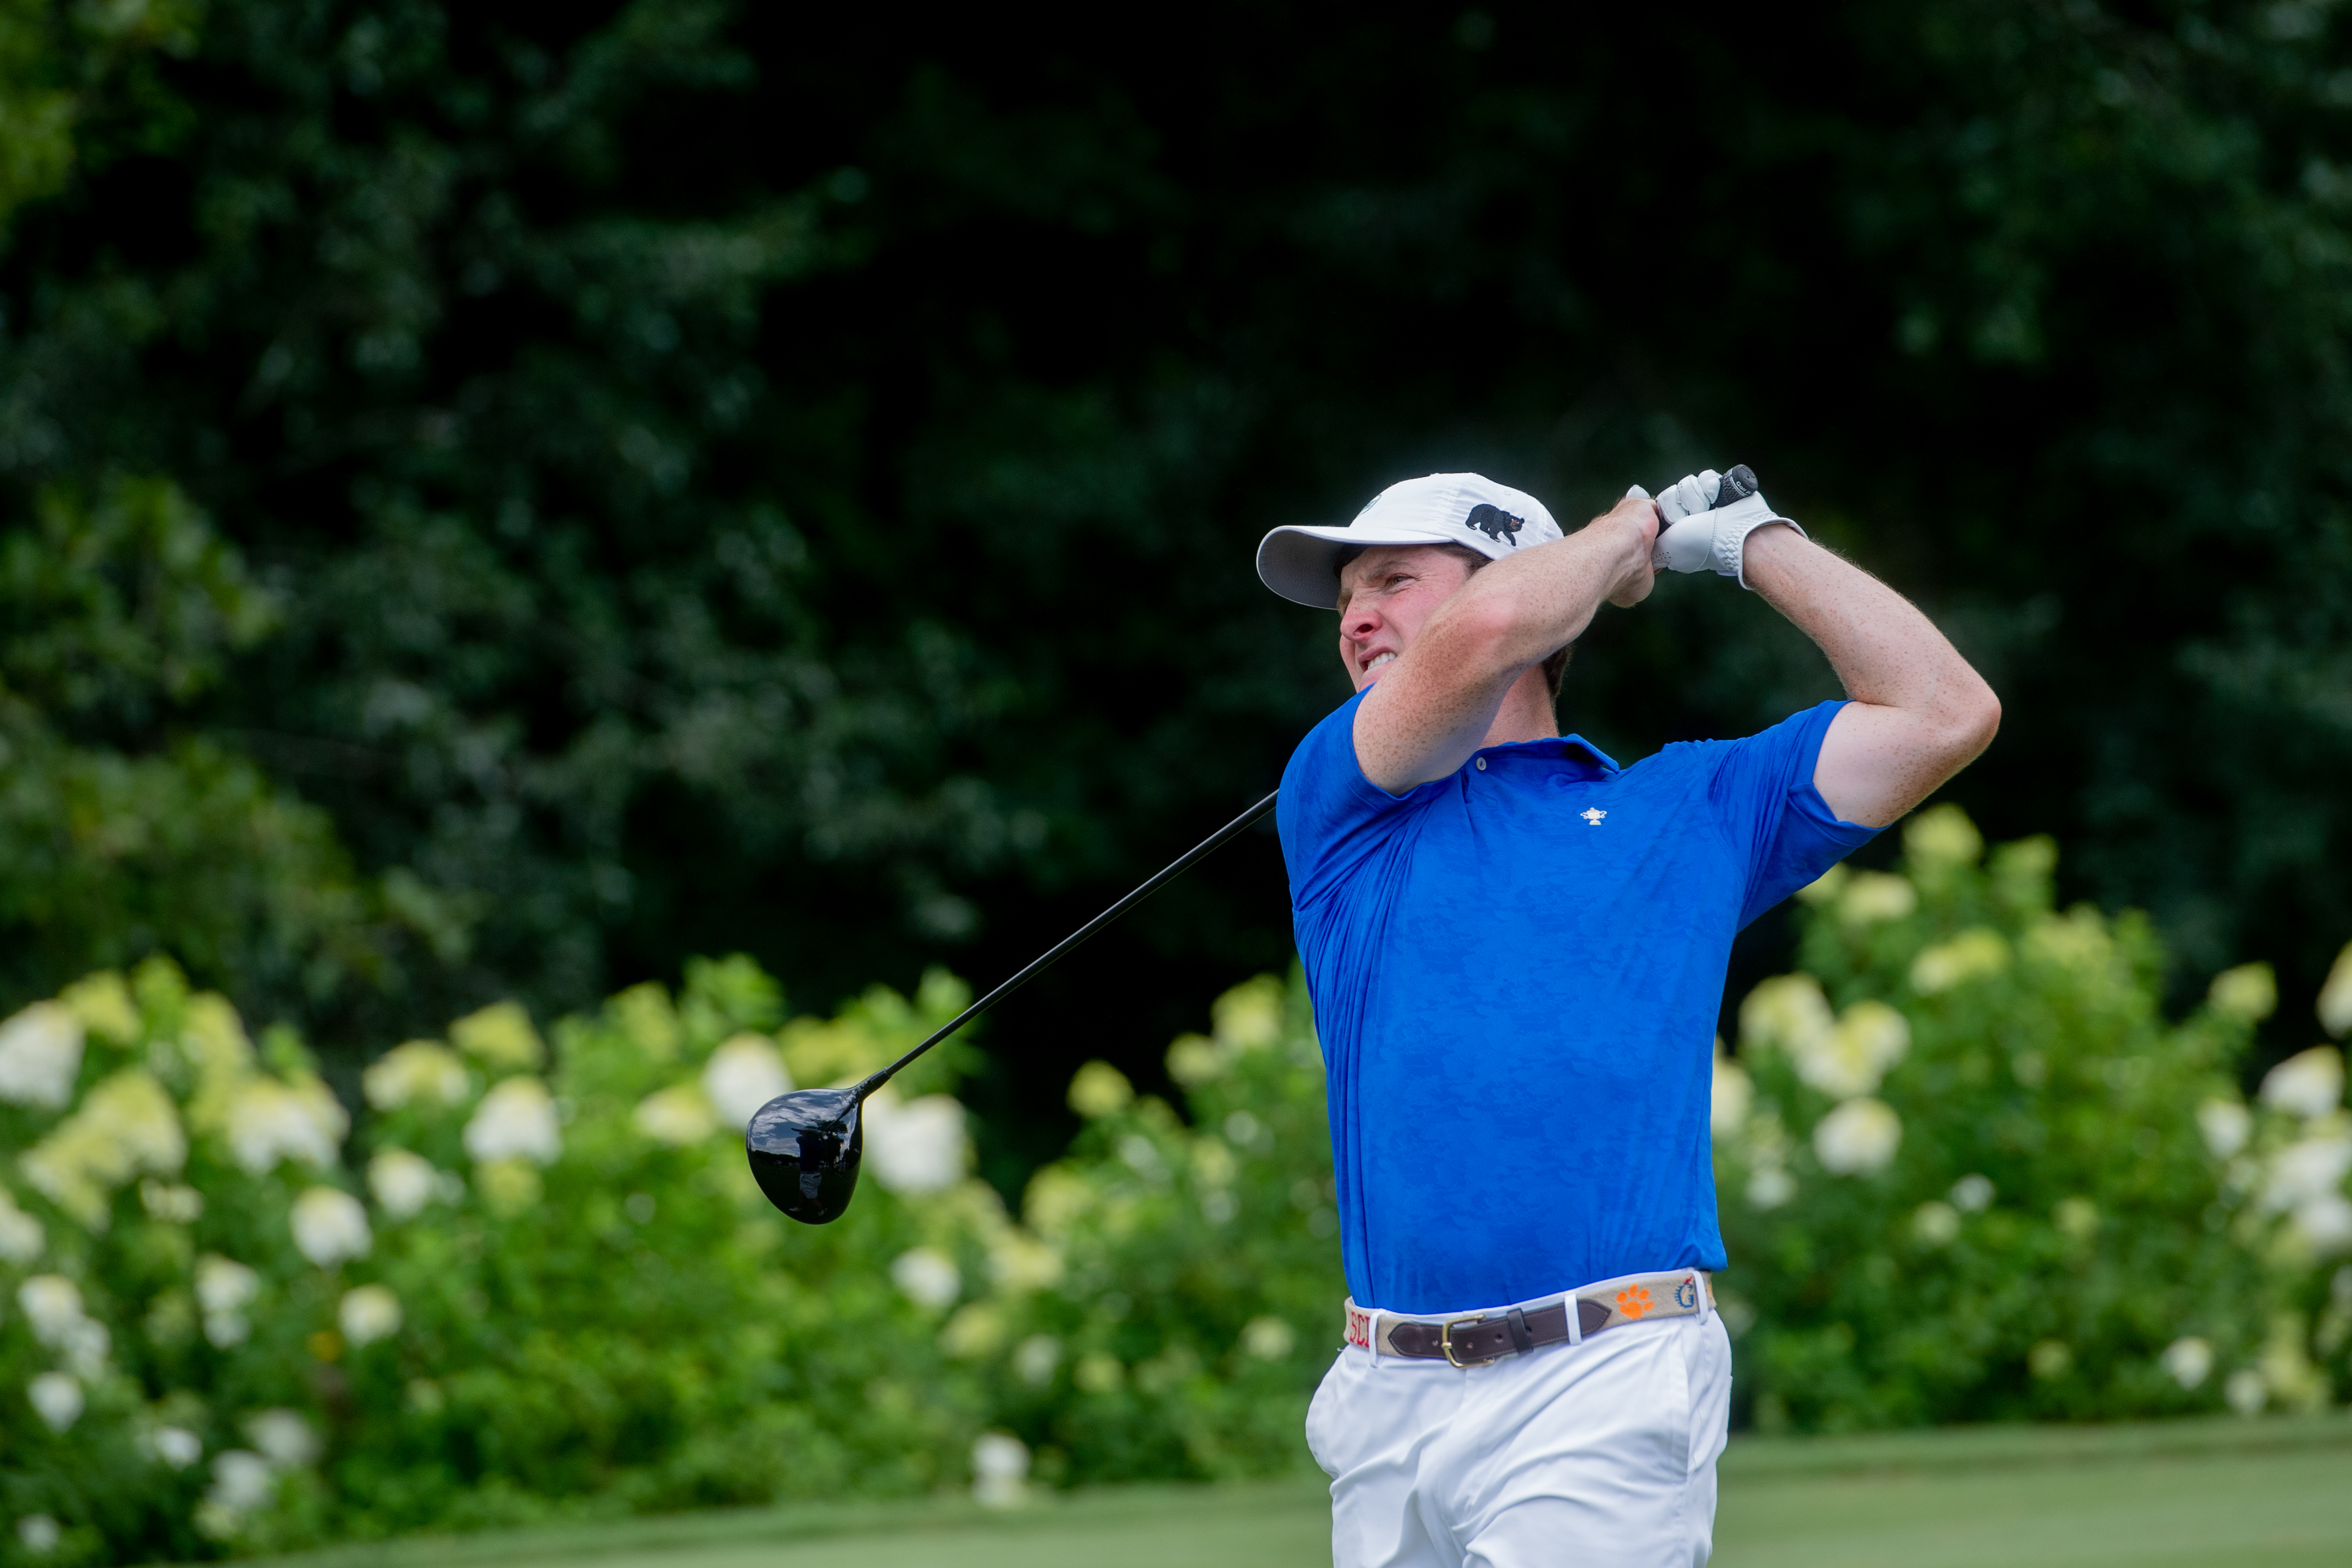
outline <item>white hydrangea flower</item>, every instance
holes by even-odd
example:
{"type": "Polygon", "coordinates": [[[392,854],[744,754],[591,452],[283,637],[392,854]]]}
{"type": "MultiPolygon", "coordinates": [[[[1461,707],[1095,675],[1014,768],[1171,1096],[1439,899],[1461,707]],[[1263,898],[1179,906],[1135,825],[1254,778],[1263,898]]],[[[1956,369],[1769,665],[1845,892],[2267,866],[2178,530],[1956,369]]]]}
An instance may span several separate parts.
{"type": "Polygon", "coordinates": [[[1956,1239],[1962,1228],[1958,1212],[1951,1205],[1930,1199],[1919,1205],[1913,1215],[1913,1231],[1921,1242],[1930,1247],[1942,1247],[1956,1239]]]}
{"type": "Polygon", "coordinates": [[[2294,1230],[2315,1258],[2324,1258],[2352,1249],[2352,1202],[2340,1193],[2330,1193],[2312,1199],[2297,1206],[2293,1215],[2294,1230]]]}
{"type": "Polygon", "coordinates": [[[951,1096],[938,1094],[901,1102],[880,1093],[865,1103],[866,1166],[887,1189],[907,1194],[945,1190],[963,1177],[968,1153],[963,1109],[951,1096]]]}
{"type": "Polygon", "coordinates": [[[1252,1319],[1244,1328],[1240,1336],[1240,1344],[1246,1354],[1260,1360],[1277,1362],[1288,1357],[1295,1346],[1297,1333],[1286,1319],[1266,1315],[1252,1319]]]}
{"type": "Polygon", "coordinates": [[[2262,1201],[2264,1210],[2281,1213],[2328,1196],[2339,1194],[2346,1175],[2352,1171],[2352,1132],[2330,1131],[2299,1140],[2278,1151],[2270,1163],[2262,1201]]]}
{"type": "Polygon", "coordinates": [[[1023,1295],[1050,1288],[1061,1281],[1065,1267],[1062,1256],[1049,1242],[1010,1227],[989,1241],[989,1267],[991,1279],[1002,1290],[1023,1295]]]}
{"type": "Polygon", "coordinates": [[[2316,1013],[2323,1025],[2330,1034],[2340,1037],[2352,1031],[2352,942],[2348,942],[2336,957],[2323,985],[2316,1005],[2316,1013]]]}
{"type": "Polygon", "coordinates": [[[387,1052],[362,1073],[362,1089],[370,1104],[379,1110],[395,1110],[421,1101],[445,1107],[460,1104],[471,1094],[471,1081],[462,1058],[456,1051],[433,1040],[405,1042],[387,1052]]]}
{"type": "Polygon", "coordinates": [[[1816,1124],[1813,1135],[1815,1152],[1824,1168],[1836,1173],[1861,1175],[1874,1174],[1890,1163],[1899,1147],[1902,1132],[1899,1116],[1889,1107],[1875,1099],[1857,1098],[1839,1105],[1816,1124]]]}
{"type": "Polygon", "coordinates": [[[1903,837],[1906,854],[1915,861],[1941,866],[1975,864],[1983,850],[1982,836],[1960,807],[1948,802],[1916,814],[1906,826],[1903,837]]]}
{"type": "Polygon", "coordinates": [[[214,1483],[207,1494],[207,1501],[232,1515],[243,1515],[265,1506],[274,1498],[276,1484],[272,1466],[263,1456],[243,1449],[231,1449],[217,1456],[213,1464],[214,1483]]]}
{"type": "Polygon", "coordinates": [[[1003,1433],[987,1433],[975,1439],[971,1453],[975,1500],[985,1508],[1009,1508],[1017,1506],[1025,1499],[1025,1483],[1031,1462],[1030,1450],[1017,1438],[1003,1433]]]}
{"type": "Polygon", "coordinates": [[[2187,1336],[2177,1340],[2161,1353],[2160,1365],[2184,1390],[2193,1390],[2200,1386],[2210,1374],[2214,1362],[2214,1354],[2210,1344],[2201,1337],[2187,1336]]]}
{"type": "Polygon", "coordinates": [[[1133,1088],[1125,1075],[1107,1062],[1094,1060],[1082,1064],[1071,1079],[1065,1098],[1072,1109],[1090,1121],[1116,1114],[1126,1108],[1134,1099],[1133,1088]]]}
{"type": "Polygon", "coordinates": [[[325,1085],[314,1079],[294,1084],[255,1074],[239,1083],[229,1100],[226,1116],[226,1131],[233,1156],[245,1170],[256,1175],[266,1174],[284,1160],[293,1160],[320,1170],[333,1165],[350,1118],[325,1085]]]}
{"type": "Polygon", "coordinates": [[[1012,1361],[1015,1373],[1024,1383],[1033,1386],[1044,1386],[1050,1382],[1059,1363],[1062,1349],[1060,1342],[1052,1336],[1040,1333],[1026,1338],[1015,1351],[1012,1361]]]}
{"type": "Polygon", "coordinates": [[[402,1306],[396,1295],[382,1283],[361,1286],[346,1293],[339,1305],[338,1322],[344,1339],[355,1349],[392,1336],[399,1330],[403,1320],[402,1306]]]}
{"type": "Polygon", "coordinates": [[[2208,1005],[2219,1015],[2248,1023],[2259,1022],[2276,1010],[2277,994],[2274,973],[2268,963],[2252,963],[2233,967],[2218,973],[2209,984],[2208,1005]]]}
{"type": "Polygon", "coordinates": [[[92,1230],[102,1230],[110,1221],[110,1194],[143,1171],[161,1175],[176,1174],[184,1162],[187,1146],[173,1101],[158,1082],[143,1069],[127,1068],[110,1076],[89,1090],[79,1110],[58,1124],[20,1160],[20,1168],[36,1187],[92,1230]]]}
{"type": "Polygon", "coordinates": [[[1770,978],[1759,984],[1742,1003],[1738,1020],[1742,1046],[1750,1048],[1777,1047],[1800,1058],[1826,1039],[1836,1021],[1818,982],[1809,974],[1796,973],[1770,978]]]}
{"type": "Polygon", "coordinates": [[[46,1230],[38,1219],[22,1211],[5,1186],[0,1186],[0,1261],[21,1265],[31,1263],[40,1256],[46,1246],[46,1230]]]}
{"type": "Polygon", "coordinates": [[[740,1131],[747,1129],[753,1114],[770,1100],[796,1088],[781,1054],[772,1043],[760,1035],[746,1033],[732,1037],[714,1050],[701,1075],[701,1086],[711,1108],[723,1123],[740,1131]]]}
{"type": "Polygon", "coordinates": [[[26,1515],[16,1521],[16,1532],[20,1542],[28,1552],[37,1555],[45,1555],[56,1550],[62,1539],[62,1528],[53,1517],[43,1513],[26,1515]]]}
{"type": "Polygon", "coordinates": [[[2209,1150],[2215,1158],[2225,1160],[2236,1154],[2248,1142],[2252,1128],[2252,1116],[2247,1107],[2234,1100],[2217,1099],[2205,1100],[2199,1107],[2196,1116],[2200,1133],[2209,1150]]]}
{"type": "Polygon", "coordinates": [[[501,1080],[486,1093],[463,1131],[462,1142],[468,1154],[479,1163],[521,1158],[545,1166],[561,1155],[562,1139],[556,1107],[545,1086],[536,1078],[519,1076],[501,1080]]]}
{"type": "Polygon", "coordinates": [[[1902,877],[1886,873],[1864,871],[1855,874],[1846,885],[1837,905],[1841,919],[1849,925],[1859,926],[1906,918],[1916,909],[1917,898],[1915,887],[1902,877]]]}
{"type": "Polygon", "coordinates": [[[61,1433],[70,1428],[79,1419],[85,1408],[85,1398],[80,1384],[72,1375],[60,1372],[47,1372],[34,1377],[26,1387],[27,1399],[38,1415],[53,1430],[61,1433]]]}
{"type": "Polygon", "coordinates": [[[16,1288],[16,1305],[24,1308],[24,1316],[33,1329],[33,1337],[53,1349],[66,1338],[66,1330],[82,1318],[82,1289],[59,1274],[37,1274],[16,1288]]]}
{"type": "Polygon", "coordinates": [[[953,1304],[961,1291],[961,1273],[954,1263],[941,1252],[929,1247],[918,1247],[901,1254],[891,1265],[891,1277],[902,1292],[920,1305],[936,1310],[953,1304]]]}
{"type": "Polygon", "coordinates": [[[1282,986],[1262,977],[1233,987],[1212,1003],[1213,1029],[1218,1040],[1238,1051],[1257,1050],[1276,1044],[1281,1037],[1283,995],[1282,986]]]}
{"type": "Polygon", "coordinates": [[[1229,1145],[1218,1139],[1210,1137],[1197,1140],[1193,1145],[1192,1163],[1196,1177],[1202,1185],[1214,1188],[1229,1185],[1237,1173],[1237,1163],[1229,1145]]]}
{"type": "Polygon", "coordinates": [[[86,1315],[79,1289],[72,1281],[56,1274],[30,1277],[20,1285],[17,1300],[38,1342],[67,1356],[76,1372],[88,1378],[100,1375],[110,1347],[110,1334],[107,1327],[86,1315]]]}
{"type": "Polygon", "coordinates": [[[1735,1136],[1747,1121],[1753,1101],[1753,1082],[1747,1072],[1726,1055],[1719,1038],[1716,1044],[1712,1071],[1710,1100],[1710,1136],[1718,1142],[1735,1136]]]}
{"type": "Polygon", "coordinates": [[[197,1258],[194,1269],[194,1287],[200,1308],[207,1312],[237,1312],[251,1303],[258,1292],[260,1281],[256,1270],[219,1255],[207,1253],[197,1258]]]}
{"type": "Polygon", "coordinates": [[[32,1276],[20,1285],[16,1299],[37,1340],[45,1346],[72,1356],[79,1369],[94,1374],[111,1344],[108,1329],[86,1315],[79,1289],[70,1280],[54,1274],[32,1276]]]}
{"type": "Polygon", "coordinates": [[[439,1173],[430,1161],[408,1150],[386,1149],[372,1157],[368,1173],[370,1189],[383,1211],[394,1221],[406,1221],[420,1212],[437,1194],[439,1173]]]}
{"type": "Polygon", "coordinates": [[[649,1095],[635,1107],[632,1120],[637,1130],[651,1140],[674,1147],[687,1147],[714,1133],[720,1125],[701,1086],[690,1083],[676,1085],[649,1095]]]}
{"type": "Polygon", "coordinates": [[[1915,958],[1908,975],[1913,990],[1923,995],[1937,994],[1976,978],[2000,973],[2011,959],[2009,945],[1998,931],[1979,926],[1961,932],[1948,941],[1923,949],[1915,958]]]}
{"type": "Polygon", "coordinates": [[[1960,1177],[1953,1184],[1948,1194],[1952,1206],[1963,1213],[1979,1213],[1990,1207],[1996,1194],[1995,1184],[1979,1173],[1970,1173],[1960,1177]]]}
{"type": "Polygon", "coordinates": [[[482,1061],[493,1070],[530,1070],[537,1068],[545,1058],[545,1047],[530,1022],[528,1012],[518,1003],[509,1001],[495,1003],[451,1024],[449,1032],[452,1042],[467,1054],[482,1061]]]}
{"type": "Polygon", "coordinates": [[[175,1106],[169,1094],[154,1078],[143,1070],[133,1068],[114,1074],[89,1090],[83,1111],[115,1140],[131,1167],[165,1176],[176,1174],[185,1163],[188,1144],[175,1106]]]}
{"type": "Polygon", "coordinates": [[[2071,1195],[2058,1201],[2053,1207],[2053,1224],[2061,1233],[2077,1241],[2088,1241],[2095,1236],[2101,1222],[2100,1211],[2091,1200],[2078,1195],[2071,1195]]]}
{"type": "Polygon", "coordinates": [[[1744,1194],[1750,1206],[1761,1211],[1769,1211],[1782,1205],[1794,1197],[1798,1187],[1795,1179],[1784,1169],[1776,1165],[1766,1165],[1754,1172],[1744,1194]]]}
{"type": "Polygon", "coordinates": [[[2271,1069],[2261,1085],[2261,1098],[2267,1106],[2307,1119],[2324,1116],[2342,1107],[2345,1089],[2345,1067],[2342,1054],[2333,1046],[2316,1046],[2287,1058],[2271,1069]]]}
{"type": "Polygon", "coordinates": [[[1121,1161],[1139,1175],[1156,1184],[1163,1183],[1166,1176],[1166,1167],[1157,1146],[1150,1138],[1139,1133],[1129,1133],[1120,1139],[1118,1149],[1121,1161]]]}
{"type": "Polygon", "coordinates": [[[204,1254],[197,1258],[194,1272],[194,1290],[203,1314],[205,1337],[216,1348],[225,1350],[245,1342],[250,1329],[243,1310],[258,1292],[260,1281],[257,1271],[216,1254],[204,1254]]]}
{"type": "Polygon", "coordinates": [[[1811,1034],[1790,1043],[1790,1052],[1801,1079],[1835,1099],[1849,1099],[1874,1091],[1887,1070],[1908,1051],[1910,1028],[1902,1015],[1882,1002],[1865,1000],[1855,1004],[1824,1034],[1811,1034]]]}
{"type": "Polygon", "coordinates": [[[295,1200],[289,1214],[289,1225],[298,1249],[315,1265],[325,1269],[344,1261],[365,1257],[372,1248],[373,1238],[363,1206],[352,1195],[335,1187],[317,1186],[307,1190],[295,1200]]]}
{"type": "Polygon", "coordinates": [[[151,1436],[150,1445],[159,1458],[174,1470],[186,1470],[202,1458],[203,1445],[196,1434],[185,1428],[173,1426],[157,1427],[151,1436]]]}
{"type": "Polygon", "coordinates": [[[140,1190],[142,1205],[152,1218],[169,1223],[191,1224],[202,1217],[205,1205],[202,1194],[193,1186],[157,1181],[152,1178],[142,1182],[140,1190]]]}
{"type": "Polygon", "coordinates": [[[2095,910],[2083,910],[2065,916],[2043,916],[2025,933],[2024,947],[2038,961],[2084,976],[2112,966],[2116,955],[2115,942],[2103,919],[2095,910]]]}
{"type": "Polygon", "coordinates": [[[80,1066],[84,1043],[84,1026],[72,1012],[54,1001],[34,1003],[0,1024],[0,1101],[59,1110],[68,1103],[80,1066]]]}
{"type": "Polygon", "coordinates": [[[245,1431],[256,1447],[276,1468],[293,1468],[311,1464],[319,1456],[321,1445],[310,1425],[298,1412],[284,1408],[270,1408],[257,1413],[245,1422],[245,1431]]]}

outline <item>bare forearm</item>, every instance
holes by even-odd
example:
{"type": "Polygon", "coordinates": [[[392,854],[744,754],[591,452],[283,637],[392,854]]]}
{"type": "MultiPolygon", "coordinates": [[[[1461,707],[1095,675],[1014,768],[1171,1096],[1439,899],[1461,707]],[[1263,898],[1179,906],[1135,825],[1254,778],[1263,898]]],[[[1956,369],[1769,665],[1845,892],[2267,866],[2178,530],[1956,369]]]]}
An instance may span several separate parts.
{"type": "Polygon", "coordinates": [[[1764,599],[1821,646],[1853,700],[1909,710],[1931,708],[1960,685],[1983,685],[1943,636],[1923,614],[1888,586],[1832,552],[1781,526],[1759,530],[1746,542],[1747,580],[1764,599]]]}
{"type": "Polygon", "coordinates": [[[1627,580],[1646,560],[1650,541],[1638,530],[1614,512],[1562,539],[1507,557],[1476,574],[1433,621],[1425,636],[1437,639],[1448,655],[1505,681],[1581,636],[1602,604],[1622,594],[1627,580]]]}
{"type": "Polygon", "coordinates": [[[1829,805],[1845,819],[1882,826],[1902,815],[1984,750],[1998,725],[1999,703],[1989,687],[1921,611],[1877,579],[1785,527],[1767,527],[1750,535],[1746,543],[1746,579],[1764,598],[1820,646],[1857,707],[1841,714],[1825,742],[1815,782],[1829,805]]]}
{"type": "Polygon", "coordinates": [[[1571,536],[1515,553],[1475,574],[1444,605],[1359,708],[1355,727],[1358,758],[1368,777],[1386,789],[1398,790],[1451,773],[1486,738],[1513,688],[1532,668],[1582,633],[1602,603],[1633,604],[1650,591],[1649,554],[1655,530],[1655,510],[1645,501],[1625,503],[1571,536]]]}

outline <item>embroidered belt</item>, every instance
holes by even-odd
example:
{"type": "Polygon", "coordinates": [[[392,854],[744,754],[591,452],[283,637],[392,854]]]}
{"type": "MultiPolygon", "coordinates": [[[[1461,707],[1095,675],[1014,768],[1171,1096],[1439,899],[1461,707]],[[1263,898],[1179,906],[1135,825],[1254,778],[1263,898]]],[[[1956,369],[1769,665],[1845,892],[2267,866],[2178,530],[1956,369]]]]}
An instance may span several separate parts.
{"type": "Polygon", "coordinates": [[[1422,1317],[1360,1308],[1350,1299],[1345,1303],[1347,1343],[1383,1355],[1444,1361],[1466,1369],[1556,1343],[1579,1343],[1587,1336],[1625,1324],[1660,1318],[1705,1315],[1714,1304],[1711,1280],[1704,1271],[1680,1270],[1623,1277],[1583,1287],[1577,1291],[1505,1308],[1444,1317],[1422,1317]]]}

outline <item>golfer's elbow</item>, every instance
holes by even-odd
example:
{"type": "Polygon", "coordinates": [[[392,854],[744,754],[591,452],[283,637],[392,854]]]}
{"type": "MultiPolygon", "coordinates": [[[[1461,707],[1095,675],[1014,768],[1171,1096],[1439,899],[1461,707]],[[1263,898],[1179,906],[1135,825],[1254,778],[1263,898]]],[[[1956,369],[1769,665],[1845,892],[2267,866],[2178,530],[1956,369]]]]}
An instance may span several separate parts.
{"type": "Polygon", "coordinates": [[[1956,682],[1935,715],[1930,743],[1948,777],[1960,771],[1983,752],[1996,737],[2001,716],[2001,705],[1996,692],[1972,669],[1963,666],[1964,679],[1956,682]]]}

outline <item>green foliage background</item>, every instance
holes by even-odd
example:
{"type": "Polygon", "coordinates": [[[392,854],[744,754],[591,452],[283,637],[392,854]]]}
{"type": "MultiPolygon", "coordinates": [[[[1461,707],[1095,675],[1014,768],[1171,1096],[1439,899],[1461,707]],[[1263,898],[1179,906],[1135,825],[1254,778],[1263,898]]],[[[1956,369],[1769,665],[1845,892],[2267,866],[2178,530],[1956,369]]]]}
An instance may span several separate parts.
{"type": "MultiPolygon", "coordinates": [[[[2179,959],[2176,1002],[2249,952],[2271,956],[2295,1018],[2351,917],[2345,864],[2352,540],[2345,511],[2352,42],[2328,5],[1973,0],[1592,15],[1545,6],[1208,7],[1176,22],[765,9],[690,0],[564,8],[406,0],[10,1],[0,12],[0,523],[3,987],[21,1001],[88,969],[168,948],[257,1016],[301,1023],[345,1083],[363,1049],[508,993],[560,1012],[707,951],[751,950],[805,996],[839,997],[941,959],[1001,974],[1268,784],[1293,741],[1343,689],[1315,618],[1262,593],[1246,559],[1267,525],[1342,517],[1390,479],[1477,465],[1579,514],[1629,481],[1748,459],[1781,505],[1933,608],[2006,698],[2002,740],[1954,789],[1995,834],[2056,833],[2069,894],[2149,909],[2179,959]]],[[[1286,954],[1279,864],[1262,837],[1192,877],[1013,1015],[1024,1041],[978,1083],[1009,1187],[1067,1128],[1024,1115],[1096,1054],[1164,1089],[1155,1053],[1196,1000],[1286,954]]],[[[1820,660],[1757,605],[1712,580],[1672,582],[1639,614],[1603,619],[1570,675],[1567,718],[1618,755],[1758,726],[1832,689],[1820,660]]]]}

